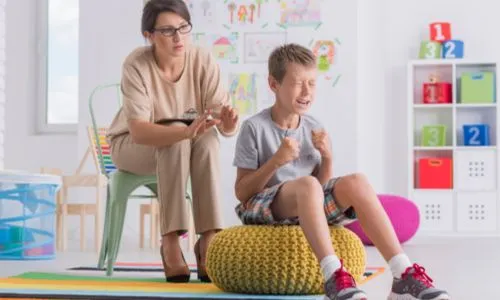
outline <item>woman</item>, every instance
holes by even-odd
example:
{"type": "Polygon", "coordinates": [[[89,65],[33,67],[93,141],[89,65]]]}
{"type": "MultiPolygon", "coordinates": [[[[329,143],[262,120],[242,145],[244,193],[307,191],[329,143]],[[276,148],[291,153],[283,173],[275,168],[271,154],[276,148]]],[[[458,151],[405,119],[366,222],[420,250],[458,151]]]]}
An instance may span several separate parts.
{"type": "Polygon", "coordinates": [[[150,0],[145,5],[142,18],[142,32],[151,45],[136,49],[126,58],[123,65],[121,87],[123,95],[123,105],[109,128],[112,159],[119,169],[140,175],[157,174],[162,240],[161,253],[167,282],[189,282],[190,272],[180,248],[179,235],[186,232],[189,224],[188,203],[185,197],[188,175],[192,179],[193,211],[196,232],[202,236],[195,244],[199,280],[209,281],[205,267],[205,254],[211,239],[222,226],[219,204],[220,195],[219,144],[218,132],[225,136],[232,136],[238,131],[238,113],[229,106],[229,93],[223,88],[218,65],[209,52],[189,44],[189,36],[192,26],[188,9],[182,0],[150,0]],[[181,118],[194,111],[198,112],[198,117],[189,125],[179,122],[172,122],[167,125],[157,124],[159,120],[181,118]]]}

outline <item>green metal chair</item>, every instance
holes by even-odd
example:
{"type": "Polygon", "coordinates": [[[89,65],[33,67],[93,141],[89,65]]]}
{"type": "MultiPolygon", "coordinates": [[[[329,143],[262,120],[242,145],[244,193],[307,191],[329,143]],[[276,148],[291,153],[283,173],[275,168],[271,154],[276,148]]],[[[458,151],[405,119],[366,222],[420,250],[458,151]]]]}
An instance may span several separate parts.
{"type": "MultiPolygon", "coordinates": [[[[118,101],[118,107],[122,106],[120,84],[111,84],[96,87],[92,92],[89,98],[89,108],[92,124],[88,129],[89,135],[98,164],[99,171],[108,178],[107,191],[107,196],[103,234],[98,264],[98,268],[102,270],[107,258],[106,275],[112,277],[114,266],[118,253],[124,226],[128,198],[140,199],[157,197],[157,180],[156,175],[144,176],[134,174],[117,169],[111,159],[109,146],[106,140],[106,128],[98,126],[95,115],[94,108],[94,99],[98,92],[111,89],[116,89],[118,101]],[[132,192],[141,187],[145,187],[153,193],[149,195],[133,195],[132,192]]],[[[188,183],[186,194],[186,198],[192,206],[190,180],[188,183]]]]}

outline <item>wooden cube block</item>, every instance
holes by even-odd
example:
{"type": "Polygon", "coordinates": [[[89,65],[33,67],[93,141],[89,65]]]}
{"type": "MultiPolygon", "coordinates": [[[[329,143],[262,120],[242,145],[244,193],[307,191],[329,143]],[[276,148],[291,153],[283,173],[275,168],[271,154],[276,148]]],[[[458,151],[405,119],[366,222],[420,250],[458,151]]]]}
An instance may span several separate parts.
{"type": "Polygon", "coordinates": [[[451,27],[450,23],[444,22],[435,22],[430,24],[430,37],[431,41],[435,41],[442,42],[446,40],[450,40],[452,39],[451,34],[451,27]]]}
{"type": "Polygon", "coordinates": [[[464,56],[464,42],[460,40],[448,40],[443,42],[443,46],[442,57],[448,59],[463,58],[464,56]]]}
{"type": "Polygon", "coordinates": [[[419,58],[424,59],[437,59],[441,58],[442,46],[440,42],[428,41],[423,41],[422,40],[420,49],[419,58]]]}

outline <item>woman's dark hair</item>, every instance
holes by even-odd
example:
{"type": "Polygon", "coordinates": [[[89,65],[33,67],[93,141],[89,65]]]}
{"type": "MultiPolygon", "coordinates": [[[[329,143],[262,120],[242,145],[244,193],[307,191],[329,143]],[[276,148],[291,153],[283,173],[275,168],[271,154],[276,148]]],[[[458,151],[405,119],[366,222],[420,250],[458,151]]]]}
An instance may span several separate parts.
{"type": "Polygon", "coordinates": [[[180,16],[184,19],[191,25],[191,19],[189,11],[184,1],[182,0],[149,0],[145,5],[143,9],[142,19],[141,24],[141,33],[148,32],[153,32],[155,27],[156,22],[158,15],[164,12],[171,12],[176,14],[180,16]]]}

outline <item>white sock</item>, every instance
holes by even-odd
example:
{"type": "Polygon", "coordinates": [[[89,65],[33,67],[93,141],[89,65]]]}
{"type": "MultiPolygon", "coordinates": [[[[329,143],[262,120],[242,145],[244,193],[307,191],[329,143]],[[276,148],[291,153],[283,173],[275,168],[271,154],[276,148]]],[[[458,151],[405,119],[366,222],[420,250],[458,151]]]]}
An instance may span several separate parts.
{"type": "Polygon", "coordinates": [[[403,273],[404,273],[407,268],[412,266],[411,262],[407,255],[403,253],[401,253],[391,258],[388,263],[393,276],[394,277],[399,279],[403,273]]]}
{"type": "Polygon", "coordinates": [[[321,270],[324,277],[325,281],[329,279],[333,274],[333,273],[341,267],[341,263],[339,259],[336,255],[330,255],[323,258],[320,263],[321,270]]]}

